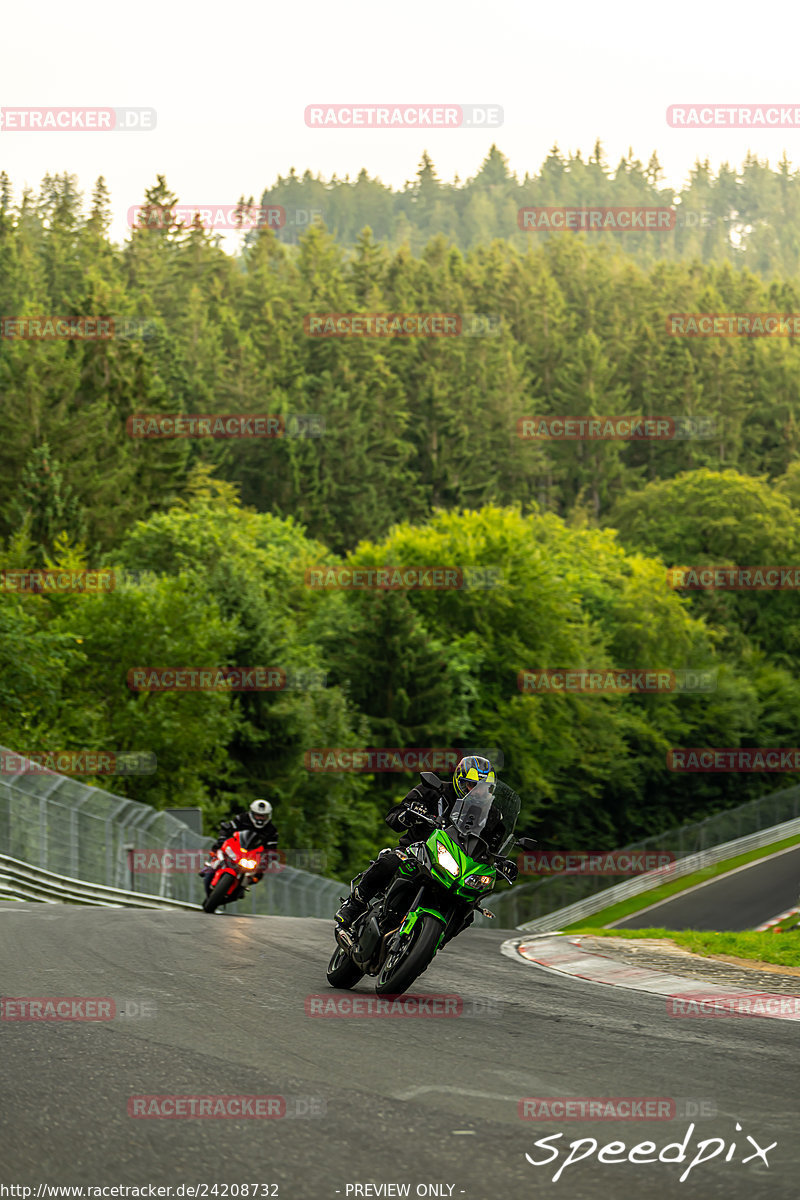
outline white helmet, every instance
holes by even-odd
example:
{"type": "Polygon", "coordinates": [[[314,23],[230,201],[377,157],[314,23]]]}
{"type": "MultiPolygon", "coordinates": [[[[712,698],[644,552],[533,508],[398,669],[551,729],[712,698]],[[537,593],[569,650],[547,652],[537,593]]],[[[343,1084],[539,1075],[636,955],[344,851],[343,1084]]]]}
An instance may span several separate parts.
{"type": "Polygon", "coordinates": [[[256,799],[249,805],[249,811],[251,819],[255,827],[261,828],[267,824],[271,819],[273,811],[273,806],[269,801],[262,799],[256,799]]]}

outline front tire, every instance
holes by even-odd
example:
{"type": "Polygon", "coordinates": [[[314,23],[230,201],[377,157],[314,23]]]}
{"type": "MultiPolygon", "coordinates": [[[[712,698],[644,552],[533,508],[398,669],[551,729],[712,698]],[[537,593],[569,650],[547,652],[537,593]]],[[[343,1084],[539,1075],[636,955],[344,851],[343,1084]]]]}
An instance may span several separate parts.
{"type": "Polygon", "coordinates": [[[332,987],[346,990],[351,988],[362,978],[364,973],[355,965],[344,950],[338,944],[327,968],[327,980],[332,987]]]}
{"type": "Polygon", "coordinates": [[[405,992],[418,977],[423,973],[434,957],[439,939],[443,931],[442,921],[427,913],[419,917],[410,935],[404,935],[412,939],[410,946],[397,959],[397,952],[390,954],[378,977],[375,990],[378,995],[399,995],[405,992]]]}
{"type": "Polygon", "coordinates": [[[210,913],[214,912],[220,905],[226,901],[227,894],[231,886],[230,874],[226,873],[218,880],[217,884],[213,887],[203,903],[202,907],[205,912],[210,913]]]}

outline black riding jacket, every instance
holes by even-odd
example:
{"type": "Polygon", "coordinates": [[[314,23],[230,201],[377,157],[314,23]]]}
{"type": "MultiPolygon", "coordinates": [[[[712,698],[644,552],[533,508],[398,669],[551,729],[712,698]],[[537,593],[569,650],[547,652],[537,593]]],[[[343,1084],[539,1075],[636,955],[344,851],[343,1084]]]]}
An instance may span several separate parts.
{"type": "Polygon", "coordinates": [[[428,836],[431,827],[424,822],[417,820],[407,806],[416,804],[422,806],[434,817],[443,817],[447,816],[458,798],[451,779],[441,780],[429,772],[424,772],[419,783],[407,793],[403,799],[389,811],[385,818],[386,823],[394,830],[403,834],[398,844],[404,848],[428,836]]]}
{"type": "Polygon", "coordinates": [[[270,820],[266,825],[259,827],[255,826],[248,811],[243,811],[220,823],[220,835],[212,846],[212,850],[218,849],[228,837],[237,831],[255,830],[259,836],[261,847],[266,850],[274,848],[278,841],[278,830],[270,820]]]}

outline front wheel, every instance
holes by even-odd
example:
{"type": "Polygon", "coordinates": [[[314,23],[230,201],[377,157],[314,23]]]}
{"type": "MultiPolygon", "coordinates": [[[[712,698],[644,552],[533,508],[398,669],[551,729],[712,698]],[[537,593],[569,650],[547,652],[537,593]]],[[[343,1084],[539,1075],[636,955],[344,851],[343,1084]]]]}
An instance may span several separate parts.
{"type": "Polygon", "coordinates": [[[364,972],[359,969],[341,947],[337,946],[328,966],[327,973],[328,982],[332,987],[342,989],[351,989],[363,976],[364,972]]]}
{"type": "Polygon", "coordinates": [[[231,886],[231,878],[229,873],[225,873],[211,890],[202,905],[204,911],[208,913],[214,912],[220,905],[226,901],[228,892],[231,886]]]}
{"type": "Polygon", "coordinates": [[[430,914],[424,913],[417,921],[410,934],[404,935],[400,948],[390,952],[376,982],[376,993],[380,995],[399,995],[405,992],[418,977],[422,974],[433,959],[443,928],[442,922],[430,914]]]}

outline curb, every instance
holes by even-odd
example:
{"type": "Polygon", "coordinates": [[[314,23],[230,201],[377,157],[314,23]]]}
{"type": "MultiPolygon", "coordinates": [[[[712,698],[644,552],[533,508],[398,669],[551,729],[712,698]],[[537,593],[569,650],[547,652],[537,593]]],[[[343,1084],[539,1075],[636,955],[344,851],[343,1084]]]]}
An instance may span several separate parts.
{"type": "Polygon", "coordinates": [[[595,984],[629,989],[662,996],[667,1000],[667,1011],[670,1016],[751,1016],[800,1021],[800,996],[747,990],[713,984],[623,962],[582,947],[582,936],[547,934],[513,939],[503,943],[501,950],[507,956],[517,961],[523,959],[532,965],[549,972],[595,984]],[[694,997],[696,1012],[670,1013],[669,1000],[676,999],[690,1003],[694,997]],[[727,1012],[723,1003],[726,999],[729,1003],[727,1012]],[[739,1003],[738,1011],[730,1011],[739,1003]],[[785,1007],[795,1011],[779,1011],[785,1007]],[[711,1005],[711,1012],[705,1005],[711,1005]]]}
{"type": "Polygon", "coordinates": [[[795,915],[800,914],[800,907],[794,907],[782,913],[761,925],[756,928],[755,932],[766,932],[790,917],[795,915]]]}

